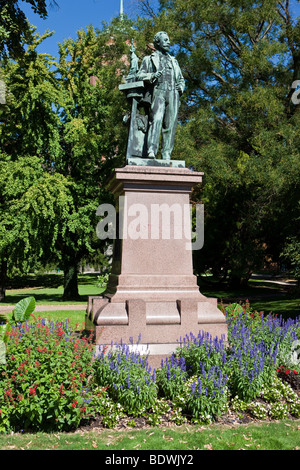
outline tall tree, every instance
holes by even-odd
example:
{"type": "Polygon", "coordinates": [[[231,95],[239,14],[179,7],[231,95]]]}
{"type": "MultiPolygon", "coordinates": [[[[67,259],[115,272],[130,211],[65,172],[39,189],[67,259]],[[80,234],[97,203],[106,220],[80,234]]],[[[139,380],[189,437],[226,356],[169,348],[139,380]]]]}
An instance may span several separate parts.
{"type": "Polygon", "coordinates": [[[300,22],[292,16],[291,1],[266,0],[262,2],[238,0],[208,0],[201,2],[194,0],[160,0],[160,8],[158,12],[149,11],[148,2],[141,0],[143,8],[147,10],[152,24],[169,32],[186,79],[187,85],[175,150],[178,156],[187,160],[188,165],[205,172],[204,186],[197,196],[205,203],[206,215],[204,249],[194,254],[198,272],[210,267],[217,273],[230,274],[230,280],[234,285],[246,281],[253,270],[261,267],[267,255],[277,260],[289,230],[295,230],[299,207],[299,145],[295,131],[300,123],[297,108],[291,101],[291,88],[293,81],[299,77],[299,56],[300,22]],[[293,223],[287,221],[288,217],[293,218],[293,223]]]}
{"type": "Polygon", "coordinates": [[[13,159],[8,155],[0,154],[0,268],[0,301],[5,300],[6,281],[7,275],[23,274],[36,267],[39,262],[52,261],[58,237],[67,230],[69,215],[73,208],[73,202],[70,189],[70,182],[60,174],[45,171],[42,158],[32,156],[22,156],[17,159],[13,159]]]}
{"type": "Polygon", "coordinates": [[[54,0],[48,2],[45,0],[0,0],[0,58],[6,55],[15,59],[21,56],[25,52],[24,43],[30,36],[30,25],[20,5],[26,3],[30,5],[34,12],[42,18],[46,18],[48,13],[48,7],[47,2],[50,6],[58,3],[54,0]]]}
{"type": "MultiPolygon", "coordinates": [[[[4,151],[3,162],[8,158],[11,163],[3,165],[3,175],[11,171],[15,178],[19,162],[21,169],[25,158],[32,173],[33,169],[28,163],[38,158],[32,177],[32,187],[21,184],[19,198],[24,202],[29,194],[47,189],[48,175],[54,177],[62,195],[65,187],[66,209],[59,218],[59,225],[55,225],[50,243],[52,258],[59,262],[64,272],[64,299],[78,298],[77,274],[80,261],[104,263],[103,244],[96,238],[96,210],[101,202],[109,200],[104,183],[115,165],[123,164],[126,144],[126,129],[122,123],[122,109],[126,106],[125,99],[117,88],[127,70],[130,42],[124,26],[131,31],[125,20],[116,19],[111,26],[105,25],[101,31],[95,31],[92,27],[79,31],[76,40],[69,39],[59,46],[60,58],[57,66],[47,54],[36,54],[36,47],[50,32],[40,37],[33,28],[24,54],[16,61],[3,60],[3,70],[8,90],[7,103],[2,110],[0,140],[4,151]],[[40,179],[40,165],[43,170],[44,183],[40,179]]],[[[25,251],[21,242],[13,258],[20,257],[18,265],[24,267],[23,254],[27,256],[26,266],[34,266],[28,260],[43,254],[42,260],[46,259],[45,246],[41,251],[35,242],[32,246],[33,251],[30,255],[27,241],[25,251]]],[[[59,215],[61,197],[58,201],[52,200],[47,207],[41,206],[41,210],[33,209],[30,224],[40,228],[46,223],[43,214],[57,203],[59,215]]],[[[4,269],[9,266],[7,252],[12,229],[11,225],[3,234],[2,255],[4,269]]],[[[2,218],[6,221],[9,216],[6,208],[19,206],[12,202],[3,188],[2,218]]],[[[49,218],[49,227],[53,227],[53,220],[49,218]]],[[[45,240],[42,232],[33,232],[39,235],[45,240]]],[[[46,204],[46,198],[40,197],[41,201],[46,204]]]]}
{"type": "Polygon", "coordinates": [[[124,160],[126,140],[125,135],[126,130],[122,125],[122,111],[126,102],[117,88],[127,67],[124,54],[129,52],[129,45],[125,43],[124,23],[117,19],[110,27],[104,26],[102,30],[95,31],[93,27],[78,31],[76,40],[68,39],[58,46],[60,54],[58,72],[61,79],[61,86],[64,96],[60,117],[61,154],[53,163],[56,170],[72,181],[74,208],[68,229],[60,243],[60,250],[65,277],[64,298],[73,298],[78,295],[77,278],[78,267],[81,260],[98,260],[101,243],[96,237],[95,230],[97,224],[96,211],[99,204],[110,200],[104,182],[110,175],[113,167],[124,160]]]}
{"type": "Polygon", "coordinates": [[[26,45],[26,52],[17,60],[6,59],[2,60],[2,70],[3,78],[6,84],[6,104],[0,108],[0,119],[2,123],[0,134],[0,144],[2,149],[14,158],[23,155],[39,155],[43,157],[46,164],[50,165],[50,156],[55,157],[60,149],[58,128],[59,120],[55,110],[60,107],[62,95],[59,89],[59,83],[54,70],[55,63],[54,58],[47,54],[40,54],[35,51],[38,45],[54,33],[48,31],[40,36],[36,31],[36,27],[31,27],[27,42],[22,42],[22,47],[26,45]]]}
{"type": "Polygon", "coordinates": [[[3,59],[1,67],[7,90],[6,104],[2,105],[0,111],[0,141],[1,145],[0,166],[0,301],[5,299],[5,283],[7,274],[24,273],[35,267],[38,261],[46,262],[53,257],[58,236],[65,231],[69,215],[73,209],[69,182],[64,176],[57,173],[52,165],[52,159],[60,150],[58,126],[59,121],[54,109],[59,106],[61,96],[53,67],[53,59],[46,54],[36,54],[36,48],[43,39],[48,37],[50,33],[40,36],[35,33],[35,28],[31,28],[25,53],[17,60],[3,59]]]}

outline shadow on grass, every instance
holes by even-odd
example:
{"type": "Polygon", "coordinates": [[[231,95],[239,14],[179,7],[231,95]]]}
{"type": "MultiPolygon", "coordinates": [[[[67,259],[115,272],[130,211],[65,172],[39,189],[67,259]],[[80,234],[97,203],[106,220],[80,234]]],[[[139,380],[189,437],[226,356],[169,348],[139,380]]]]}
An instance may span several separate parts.
{"type": "Polygon", "coordinates": [[[291,318],[295,318],[300,316],[300,297],[299,292],[294,292],[294,287],[287,285],[283,285],[267,282],[257,281],[250,281],[246,287],[237,288],[233,289],[225,283],[220,283],[206,280],[201,278],[199,282],[200,290],[202,294],[208,297],[212,297],[217,298],[219,303],[222,302],[225,306],[231,303],[243,303],[248,299],[253,310],[263,311],[265,315],[272,313],[277,315],[281,315],[284,319],[291,318]]]}
{"type": "Polygon", "coordinates": [[[274,299],[272,300],[265,300],[255,301],[251,304],[253,308],[258,311],[264,311],[264,314],[272,313],[279,316],[282,316],[283,319],[294,318],[300,317],[300,298],[295,298],[287,296],[288,297],[283,298],[279,300],[274,299]]]}
{"type": "Polygon", "coordinates": [[[204,282],[200,281],[199,285],[201,293],[207,296],[213,297],[217,297],[220,302],[222,299],[225,303],[243,301],[247,299],[254,298],[264,298],[268,297],[273,298],[287,296],[287,289],[280,286],[275,287],[268,285],[264,286],[260,285],[258,286],[252,285],[254,286],[249,285],[245,287],[237,288],[232,288],[224,283],[220,284],[216,284],[204,282]]]}
{"type": "Polygon", "coordinates": [[[35,287],[46,288],[57,288],[63,284],[63,273],[54,273],[52,274],[30,274],[22,276],[17,276],[11,279],[8,279],[7,284],[7,289],[12,289],[31,288],[35,287]]]}
{"type": "Polygon", "coordinates": [[[88,274],[79,274],[78,277],[80,286],[81,285],[97,285],[98,283],[98,279],[99,273],[90,273],[88,274]]]}
{"type": "Polygon", "coordinates": [[[88,300],[88,295],[79,295],[79,298],[72,300],[73,299],[65,300],[62,298],[62,294],[57,294],[51,293],[47,294],[43,293],[39,294],[34,292],[25,293],[13,294],[11,295],[8,293],[5,298],[5,303],[10,304],[15,304],[21,300],[26,297],[33,296],[35,299],[37,304],[48,304],[59,303],[72,304],[84,302],[86,303],[88,300]]]}

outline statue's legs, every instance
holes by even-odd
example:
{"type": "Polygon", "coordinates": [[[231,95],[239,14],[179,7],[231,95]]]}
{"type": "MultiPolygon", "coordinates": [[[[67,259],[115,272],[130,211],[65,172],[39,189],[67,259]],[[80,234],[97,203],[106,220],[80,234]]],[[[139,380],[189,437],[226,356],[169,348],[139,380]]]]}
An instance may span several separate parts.
{"type": "Polygon", "coordinates": [[[148,157],[155,158],[158,152],[161,131],[162,133],[162,159],[170,159],[174,144],[175,133],[176,129],[179,104],[179,98],[177,90],[171,91],[155,90],[151,106],[149,127],[148,134],[148,157]]]}
{"type": "Polygon", "coordinates": [[[179,97],[178,93],[175,89],[174,91],[168,91],[168,98],[165,103],[166,107],[165,108],[164,118],[162,128],[162,158],[165,160],[170,160],[174,145],[175,136],[177,124],[179,104],[179,97]]]}
{"type": "Polygon", "coordinates": [[[155,90],[153,96],[150,112],[150,117],[148,133],[148,156],[153,158],[157,156],[159,145],[160,137],[162,126],[165,110],[165,98],[164,94],[157,90],[155,90]]]}

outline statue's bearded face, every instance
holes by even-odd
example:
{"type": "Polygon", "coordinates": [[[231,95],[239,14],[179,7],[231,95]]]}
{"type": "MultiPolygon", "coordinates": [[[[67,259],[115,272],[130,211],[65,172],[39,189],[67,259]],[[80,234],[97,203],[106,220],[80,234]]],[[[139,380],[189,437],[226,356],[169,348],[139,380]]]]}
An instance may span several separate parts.
{"type": "Polygon", "coordinates": [[[159,49],[165,52],[168,52],[170,48],[170,40],[167,34],[166,33],[162,33],[159,38],[159,40],[157,44],[159,49]]]}

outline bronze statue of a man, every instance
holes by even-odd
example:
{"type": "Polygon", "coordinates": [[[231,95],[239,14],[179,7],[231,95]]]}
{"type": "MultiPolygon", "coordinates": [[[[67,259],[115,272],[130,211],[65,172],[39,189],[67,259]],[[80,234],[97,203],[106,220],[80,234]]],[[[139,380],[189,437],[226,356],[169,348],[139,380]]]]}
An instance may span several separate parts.
{"type": "Polygon", "coordinates": [[[143,59],[141,66],[137,74],[137,79],[144,81],[151,94],[151,102],[147,143],[147,154],[148,158],[156,158],[159,146],[160,136],[162,131],[162,158],[165,160],[170,160],[173,149],[180,102],[179,97],[183,93],[185,85],[181,70],[176,59],[169,54],[170,42],[168,34],[162,31],[156,34],[153,41],[156,51],[143,59]]]}

